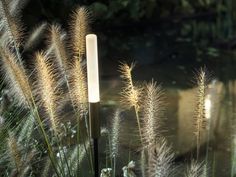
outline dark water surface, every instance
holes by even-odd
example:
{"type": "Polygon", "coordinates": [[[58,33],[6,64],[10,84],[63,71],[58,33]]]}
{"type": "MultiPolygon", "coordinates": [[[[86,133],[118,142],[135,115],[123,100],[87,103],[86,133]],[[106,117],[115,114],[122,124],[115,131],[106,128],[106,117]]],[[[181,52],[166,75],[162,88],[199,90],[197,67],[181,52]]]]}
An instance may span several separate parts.
{"type": "MultiPolygon", "coordinates": [[[[208,121],[208,130],[204,131],[204,136],[201,142],[201,151],[199,161],[206,159],[206,148],[208,145],[208,156],[207,161],[209,172],[208,176],[221,177],[233,176],[236,175],[236,169],[232,168],[236,165],[236,158],[235,154],[236,150],[235,136],[236,132],[235,125],[235,110],[236,86],[235,53],[233,49],[227,50],[221,48],[206,46],[200,46],[193,37],[181,36],[180,31],[171,28],[165,31],[157,28],[149,28],[137,31],[133,28],[123,33],[118,30],[114,32],[108,32],[106,35],[100,34],[100,61],[101,79],[102,101],[103,109],[102,126],[109,126],[115,109],[119,107],[120,92],[122,84],[119,76],[118,67],[120,61],[125,61],[129,63],[133,61],[138,62],[133,72],[133,79],[137,82],[150,81],[153,79],[162,85],[166,96],[166,113],[163,119],[163,135],[167,138],[168,142],[172,147],[175,154],[175,163],[178,167],[180,172],[179,176],[184,176],[181,172],[185,170],[187,165],[196,155],[195,137],[193,132],[194,128],[194,120],[195,96],[197,91],[196,86],[192,81],[194,80],[194,72],[201,67],[206,67],[210,72],[210,80],[205,103],[208,121]]],[[[139,145],[137,142],[137,132],[136,119],[132,110],[122,113],[121,130],[120,138],[121,137],[117,169],[120,169],[127,164],[129,159],[138,162],[140,158],[139,145]]],[[[102,168],[106,167],[105,158],[107,154],[103,151],[106,147],[101,145],[101,150],[102,168]]],[[[101,137],[101,143],[105,145],[105,140],[101,137]]],[[[138,176],[141,176],[138,169],[137,172],[138,176]]]]}

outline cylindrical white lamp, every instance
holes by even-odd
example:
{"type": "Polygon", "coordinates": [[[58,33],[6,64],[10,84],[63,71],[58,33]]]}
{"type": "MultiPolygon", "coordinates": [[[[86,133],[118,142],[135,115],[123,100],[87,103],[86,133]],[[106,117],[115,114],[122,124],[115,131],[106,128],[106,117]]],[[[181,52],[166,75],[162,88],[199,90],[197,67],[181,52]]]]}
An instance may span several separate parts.
{"type": "Polygon", "coordinates": [[[92,139],[93,137],[94,158],[94,175],[95,177],[99,177],[98,148],[98,139],[100,135],[100,130],[99,109],[100,96],[99,85],[99,78],[98,59],[97,40],[97,36],[94,34],[88,34],[86,37],[86,46],[87,66],[87,73],[88,91],[89,111],[89,119],[90,135],[92,139]]]}
{"type": "Polygon", "coordinates": [[[99,78],[98,63],[98,59],[97,40],[97,36],[94,34],[88,34],[86,37],[86,46],[87,64],[87,71],[88,89],[88,98],[90,103],[95,103],[100,101],[99,84],[99,78]]]}

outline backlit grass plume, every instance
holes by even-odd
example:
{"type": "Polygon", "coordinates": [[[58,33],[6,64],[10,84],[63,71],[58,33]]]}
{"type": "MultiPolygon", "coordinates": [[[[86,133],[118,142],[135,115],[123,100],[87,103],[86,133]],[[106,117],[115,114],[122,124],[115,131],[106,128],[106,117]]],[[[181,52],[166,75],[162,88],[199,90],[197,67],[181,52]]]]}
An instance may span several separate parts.
{"type": "Polygon", "coordinates": [[[56,111],[58,96],[59,92],[58,91],[57,84],[55,80],[55,74],[53,70],[52,64],[50,62],[48,58],[46,58],[44,53],[42,52],[37,52],[35,57],[36,61],[37,79],[37,86],[36,90],[42,104],[48,115],[53,129],[55,133],[58,133],[58,122],[57,118],[56,111]]]}
{"type": "Polygon", "coordinates": [[[146,85],[144,95],[141,114],[142,113],[143,124],[142,128],[143,140],[143,146],[144,144],[147,148],[151,146],[156,143],[157,138],[160,137],[160,131],[161,119],[163,116],[164,106],[163,96],[163,92],[160,86],[158,86],[155,81],[154,83],[153,81],[146,85]]]}
{"type": "Polygon", "coordinates": [[[166,140],[164,139],[159,139],[158,142],[158,144],[150,149],[149,154],[148,174],[149,177],[172,177],[173,169],[173,162],[174,155],[171,150],[171,149],[167,144],[166,140]]]}
{"type": "Polygon", "coordinates": [[[22,164],[21,160],[21,156],[18,144],[16,139],[13,134],[14,133],[9,133],[9,136],[7,140],[8,148],[8,152],[9,156],[12,160],[10,161],[14,162],[15,169],[19,172],[21,170],[22,164]]]}
{"type": "Polygon", "coordinates": [[[88,32],[89,28],[89,15],[88,10],[84,7],[78,7],[74,12],[72,16],[71,25],[71,33],[72,47],[71,45],[74,55],[74,57],[78,59],[82,59],[81,58],[85,53],[85,37],[88,32]]]}
{"type": "Polygon", "coordinates": [[[197,97],[195,113],[194,117],[195,121],[195,131],[197,148],[197,160],[199,155],[200,144],[202,136],[202,130],[206,128],[206,120],[205,105],[206,91],[208,79],[205,68],[201,68],[199,72],[198,72],[196,76],[197,88],[198,89],[197,93],[197,97]]]}
{"type": "Polygon", "coordinates": [[[74,106],[75,106],[81,111],[84,113],[86,113],[88,108],[87,107],[87,86],[85,73],[85,69],[82,65],[81,61],[79,60],[75,60],[74,59],[73,64],[71,71],[70,83],[71,87],[70,86],[71,92],[71,98],[73,102],[74,106]]]}
{"type": "Polygon", "coordinates": [[[23,9],[27,4],[30,0],[13,0],[12,2],[11,0],[9,4],[10,12],[13,16],[21,15],[22,12],[21,12],[23,9]]]}
{"type": "Polygon", "coordinates": [[[15,47],[19,47],[20,43],[21,45],[22,35],[22,28],[19,22],[19,19],[18,19],[14,16],[11,15],[9,8],[9,1],[7,0],[0,0],[0,15],[1,19],[0,24],[0,28],[3,29],[4,33],[4,38],[3,38],[8,44],[8,41],[11,45],[12,43],[15,47]]]}
{"type": "Polygon", "coordinates": [[[202,177],[203,175],[203,163],[199,163],[196,161],[192,160],[190,165],[187,170],[184,177],[202,177]]]}
{"type": "Polygon", "coordinates": [[[5,77],[5,81],[8,83],[10,90],[9,88],[10,93],[16,100],[18,104],[18,105],[22,105],[28,107],[31,105],[32,99],[32,92],[30,84],[25,70],[22,65],[18,65],[20,64],[15,61],[17,61],[15,55],[13,54],[5,47],[4,48],[0,47],[0,51],[2,59],[2,69],[5,77]]]}
{"type": "Polygon", "coordinates": [[[34,49],[38,44],[43,37],[45,30],[46,32],[47,27],[47,23],[45,22],[41,23],[41,24],[36,26],[29,35],[24,45],[24,51],[28,51],[34,49]]]}
{"type": "Polygon", "coordinates": [[[111,139],[111,155],[113,159],[113,167],[114,177],[116,173],[116,162],[118,154],[119,140],[120,126],[121,121],[120,118],[120,113],[121,113],[119,109],[114,113],[112,124],[111,139]]]}
{"type": "Polygon", "coordinates": [[[118,148],[119,140],[120,124],[120,110],[116,110],[116,112],[114,114],[112,122],[112,128],[111,135],[112,139],[111,137],[112,151],[111,149],[112,155],[111,153],[112,157],[117,157],[118,155],[118,148]]]}
{"type": "Polygon", "coordinates": [[[68,58],[65,46],[64,44],[65,42],[64,38],[61,38],[62,35],[65,34],[62,30],[60,26],[56,24],[52,25],[51,24],[50,31],[50,37],[49,42],[52,47],[53,45],[53,54],[55,55],[57,66],[61,71],[64,75],[68,65],[68,58]]]}
{"type": "Polygon", "coordinates": [[[142,142],[142,135],[140,121],[139,115],[140,107],[139,99],[140,99],[142,91],[142,89],[135,86],[134,86],[132,78],[132,71],[135,65],[133,62],[129,67],[129,65],[125,63],[121,63],[120,67],[119,65],[119,70],[124,83],[124,86],[121,93],[121,105],[125,108],[130,108],[134,107],[135,112],[137,120],[138,127],[141,140],[142,142]]]}

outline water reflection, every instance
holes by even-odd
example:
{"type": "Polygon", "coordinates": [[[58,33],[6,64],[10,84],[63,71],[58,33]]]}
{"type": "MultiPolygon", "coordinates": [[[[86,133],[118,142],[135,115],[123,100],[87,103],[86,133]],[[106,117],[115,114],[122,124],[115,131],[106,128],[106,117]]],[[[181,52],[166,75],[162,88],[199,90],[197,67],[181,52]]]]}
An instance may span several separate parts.
{"type": "MultiPolygon", "coordinates": [[[[214,78],[209,84],[206,91],[205,104],[205,115],[208,121],[207,128],[203,133],[203,136],[201,140],[201,149],[200,160],[207,160],[207,168],[209,169],[208,176],[221,177],[234,176],[236,173],[236,138],[235,113],[236,89],[235,91],[236,81],[231,81],[226,84],[214,78]]],[[[165,135],[172,146],[178,160],[175,162],[184,168],[186,168],[190,159],[195,157],[196,141],[193,131],[195,127],[194,122],[194,112],[197,88],[182,89],[178,88],[165,87],[167,107],[165,122],[163,126],[165,130],[165,135]]],[[[135,141],[135,131],[131,130],[134,126],[136,120],[132,114],[126,114],[122,124],[124,128],[121,133],[122,139],[120,150],[121,153],[120,170],[127,160],[127,147],[132,153],[132,160],[139,160],[139,155],[137,152],[138,145],[134,143],[135,141]]],[[[109,84],[110,81],[103,82],[102,85],[106,94],[103,100],[104,105],[113,107],[112,109],[118,106],[119,100],[119,92],[121,84],[117,79],[110,82],[115,84],[109,84]],[[114,103],[110,106],[111,100],[114,103]]]]}

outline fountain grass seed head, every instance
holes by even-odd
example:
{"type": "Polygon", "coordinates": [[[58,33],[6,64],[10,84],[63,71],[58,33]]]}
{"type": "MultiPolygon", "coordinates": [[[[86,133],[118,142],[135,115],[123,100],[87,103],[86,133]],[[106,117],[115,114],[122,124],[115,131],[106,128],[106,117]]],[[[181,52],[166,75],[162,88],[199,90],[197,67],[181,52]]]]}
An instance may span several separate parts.
{"type": "Polygon", "coordinates": [[[148,176],[151,177],[172,177],[173,169],[173,162],[174,155],[171,150],[171,149],[167,144],[166,140],[164,138],[160,138],[157,142],[156,146],[153,146],[149,151],[149,155],[148,172],[148,176]]]}
{"type": "Polygon", "coordinates": [[[44,22],[40,24],[33,28],[33,29],[28,36],[26,41],[24,45],[24,51],[30,51],[34,49],[35,49],[35,48],[39,43],[41,41],[46,30],[48,25],[46,22],[44,22]]]}
{"type": "Polygon", "coordinates": [[[9,135],[8,139],[7,137],[8,153],[10,158],[12,163],[13,163],[15,169],[19,172],[21,170],[22,164],[21,160],[21,156],[18,143],[17,142],[17,141],[12,132],[10,132],[9,135]]]}
{"type": "Polygon", "coordinates": [[[49,43],[53,48],[53,55],[55,56],[56,62],[58,69],[64,73],[67,69],[68,65],[68,57],[65,45],[65,39],[60,37],[62,36],[66,36],[65,33],[66,32],[63,32],[59,24],[54,24],[50,26],[50,34],[49,43]]]}
{"type": "Polygon", "coordinates": [[[71,67],[70,81],[69,81],[71,88],[70,86],[71,92],[71,98],[73,103],[77,108],[78,109],[84,113],[86,113],[88,108],[87,102],[88,104],[87,91],[87,86],[85,72],[85,68],[86,67],[82,66],[81,60],[75,60],[74,59],[73,64],[71,67]]]}
{"type": "Polygon", "coordinates": [[[190,166],[188,167],[184,177],[199,177],[203,176],[203,163],[199,163],[196,161],[192,160],[190,166]]]}
{"type": "Polygon", "coordinates": [[[138,112],[140,108],[140,104],[139,101],[142,91],[142,89],[135,86],[134,86],[132,78],[132,71],[135,65],[133,62],[130,66],[126,63],[121,63],[119,67],[119,70],[121,74],[122,80],[123,78],[124,85],[123,89],[121,93],[121,104],[124,108],[128,108],[135,107],[135,110],[136,108],[138,112]]]}
{"type": "Polygon", "coordinates": [[[5,80],[8,84],[10,93],[16,100],[19,106],[24,105],[22,106],[29,107],[32,103],[32,92],[30,84],[25,70],[22,65],[19,65],[18,61],[17,63],[16,56],[6,47],[0,47],[0,51],[2,58],[2,69],[4,74],[5,80]]]}
{"type": "Polygon", "coordinates": [[[36,93],[40,103],[42,104],[48,115],[53,129],[55,133],[58,133],[58,121],[56,113],[57,103],[59,95],[59,90],[57,86],[56,77],[52,63],[48,59],[43,52],[37,52],[35,56],[36,62],[35,69],[36,67],[37,74],[36,89],[36,93]]]}
{"type": "Polygon", "coordinates": [[[115,111],[112,122],[111,140],[111,156],[114,158],[118,156],[119,138],[120,130],[121,129],[120,125],[121,121],[120,113],[121,113],[119,109],[115,111]]]}
{"type": "Polygon", "coordinates": [[[89,27],[90,17],[89,12],[86,8],[82,6],[77,8],[72,15],[72,18],[70,28],[71,38],[72,44],[71,48],[74,54],[74,56],[73,57],[77,59],[81,59],[81,58],[85,53],[85,37],[87,33],[88,35],[89,27]]]}
{"type": "Polygon", "coordinates": [[[6,0],[0,0],[0,18],[1,16],[0,25],[0,29],[2,29],[4,33],[2,38],[1,38],[4,42],[6,44],[14,45],[14,47],[18,47],[22,44],[23,29],[18,16],[13,16],[10,12],[10,1],[6,0]]]}
{"type": "Polygon", "coordinates": [[[153,81],[148,84],[147,84],[145,88],[143,101],[141,109],[142,120],[143,124],[142,128],[143,140],[143,148],[147,148],[152,145],[156,143],[157,139],[161,136],[160,134],[161,130],[160,129],[164,112],[164,102],[163,98],[164,94],[160,86],[158,86],[155,81],[154,83],[153,81]]]}
{"type": "Polygon", "coordinates": [[[202,136],[202,129],[203,131],[206,127],[206,123],[207,123],[206,119],[205,102],[206,94],[207,84],[209,80],[208,75],[207,77],[207,72],[206,68],[202,68],[197,72],[196,76],[197,90],[197,96],[195,112],[194,116],[195,124],[195,129],[194,133],[196,136],[197,154],[197,160],[199,155],[200,144],[202,136]]]}

